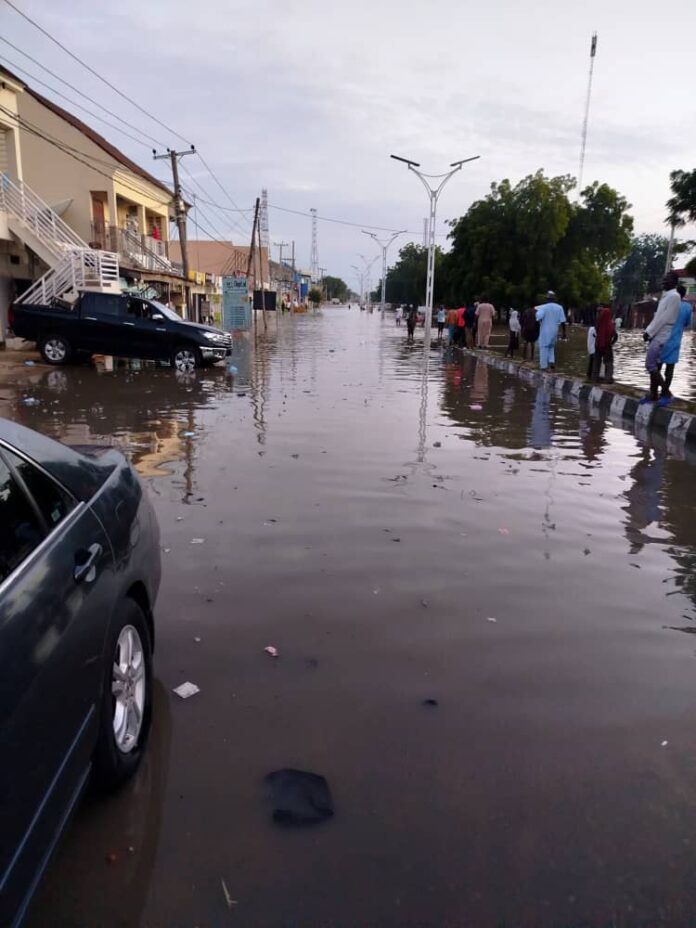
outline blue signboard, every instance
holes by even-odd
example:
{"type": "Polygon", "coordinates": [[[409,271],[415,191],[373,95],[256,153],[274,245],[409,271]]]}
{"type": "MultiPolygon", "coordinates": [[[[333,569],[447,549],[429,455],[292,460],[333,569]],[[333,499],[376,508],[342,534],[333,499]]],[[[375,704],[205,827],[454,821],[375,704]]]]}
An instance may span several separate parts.
{"type": "Polygon", "coordinates": [[[241,330],[246,330],[250,328],[251,316],[248,294],[248,285],[246,277],[240,277],[224,276],[222,283],[222,327],[224,331],[241,330]]]}

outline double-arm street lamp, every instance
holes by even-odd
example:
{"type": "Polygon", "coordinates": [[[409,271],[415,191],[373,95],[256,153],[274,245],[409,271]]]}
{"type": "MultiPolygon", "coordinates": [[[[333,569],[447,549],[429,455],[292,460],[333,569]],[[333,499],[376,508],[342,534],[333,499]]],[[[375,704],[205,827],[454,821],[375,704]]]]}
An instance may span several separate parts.
{"type": "Polygon", "coordinates": [[[386,260],[387,251],[389,247],[399,235],[405,233],[406,229],[395,232],[388,240],[380,240],[374,232],[362,230],[364,235],[365,234],[372,238],[382,249],[382,270],[381,293],[381,313],[384,314],[385,310],[386,280],[386,271],[387,267],[386,260]]]}
{"type": "Polygon", "coordinates": [[[366,257],[361,254],[359,255],[365,266],[365,277],[367,293],[367,310],[371,312],[371,292],[370,288],[371,280],[370,276],[372,267],[377,259],[377,256],[370,261],[368,261],[366,257]]]}
{"type": "Polygon", "coordinates": [[[429,347],[431,335],[434,286],[435,243],[435,234],[437,201],[444,187],[451,177],[460,170],[464,164],[479,159],[479,155],[451,163],[449,172],[438,175],[430,175],[418,170],[420,163],[395,155],[390,155],[392,159],[406,163],[409,170],[418,176],[427,191],[430,205],[427,229],[428,255],[426,286],[426,316],[424,324],[424,344],[427,351],[429,347]],[[434,185],[429,182],[434,181],[434,185]]]}
{"type": "Polygon", "coordinates": [[[364,273],[357,265],[352,265],[353,270],[354,270],[359,281],[360,290],[359,297],[360,304],[364,303],[363,302],[364,292],[364,273]]]}

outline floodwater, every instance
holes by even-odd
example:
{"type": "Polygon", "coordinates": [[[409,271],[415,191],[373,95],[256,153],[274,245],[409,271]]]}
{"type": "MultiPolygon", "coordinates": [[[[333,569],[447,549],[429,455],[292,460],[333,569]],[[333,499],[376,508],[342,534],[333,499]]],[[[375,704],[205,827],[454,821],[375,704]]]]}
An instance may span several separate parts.
{"type": "Polygon", "coordinates": [[[483,364],[434,347],[428,377],[422,376],[422,346],[406,347],[404,329],[353,309],[326,309],[323,315],[273,319],[268,332],[237,344],[237,384],[215,369],[180,381],[171,370],[18,369],[0,359],[0,413],[74,442],[116,442],[131,454],[156,505],[162,530],[164,576],[157,611],[155,718],[150,748],[137,779],[112,800],[85,800],[39,889],[28,919],[29,928],[212,928],[236,924],[251,928],[446,928],[693,925],[696,906],[696,525],[692,467],[589,412],[483,364]],[[295,830],[274,825],[262,788],[264,775],[285,766],[311,771],[329,779],[336,816],[320,826],[295,830]],[[201,693],[182,702],[170,690],[189,679],[201,693]],[[276,661],[263,651],[269,644],[281,652],[276,661]]]}
{"type": "MultiPolygon", "coordinates": [[[[614,377],[617,382],[648,392],[649,376],[645,371],[646,345],[643,339],[643,330],[628,330],[622,329],[614,349],[615,363],[614,377]]],[[[690,402],[696,402],[696,339],[693,331],[687,331],[683,334],[679,361],[676,365],[671,389],[675,396],[690,402]]],[[[568,343],[559,342],[556,349],[559,371],[584,378],[587,370],[587,358],[586,347],[587,329],[580,326],[569,327],[570,338],[568,343]]]]}

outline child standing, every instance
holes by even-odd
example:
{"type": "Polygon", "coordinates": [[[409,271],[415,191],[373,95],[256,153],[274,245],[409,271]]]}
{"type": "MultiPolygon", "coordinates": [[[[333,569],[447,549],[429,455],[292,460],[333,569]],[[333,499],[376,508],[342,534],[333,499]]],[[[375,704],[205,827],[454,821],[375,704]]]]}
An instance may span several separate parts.
{"type": "Polygon", "coordinates": [[[506,351],[506,357],[514,358],[514,353],[519,347],[519,341],[521,329],[521,324],[519,318],[519,314],[517,310],[511,308],[509,322],[509,329],[510,331],[508,347],[506,351]]]}

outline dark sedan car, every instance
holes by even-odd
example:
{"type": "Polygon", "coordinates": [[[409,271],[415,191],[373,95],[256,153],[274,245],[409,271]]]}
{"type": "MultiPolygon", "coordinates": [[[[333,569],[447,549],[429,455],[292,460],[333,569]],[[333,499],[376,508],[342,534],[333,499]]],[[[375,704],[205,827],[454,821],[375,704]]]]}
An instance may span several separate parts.
{"type": "Polygon", "coordinates": [[[145,747],[150,725],[152,684],[153,610],[161,575],[158,525],[151,505],[127,459],[114,449],[83,453],[0,418],[0,926],[18,925],[53,849],[88,780],[101,789],[114,788],[135,771],[145,747]]]}

